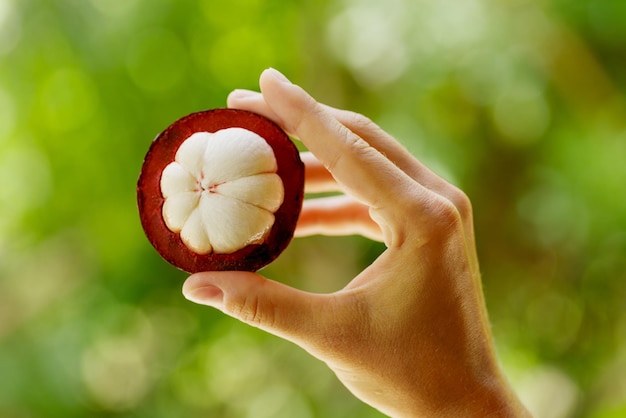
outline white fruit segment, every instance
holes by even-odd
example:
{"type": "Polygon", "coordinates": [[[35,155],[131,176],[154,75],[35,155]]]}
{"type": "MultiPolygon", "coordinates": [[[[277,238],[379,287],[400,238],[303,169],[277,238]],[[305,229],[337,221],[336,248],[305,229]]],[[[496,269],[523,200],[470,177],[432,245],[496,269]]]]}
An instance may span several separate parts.
{"type": "Polygon", "coordinates": [[[284,186],[277,172],[277,163],[272,149],[262,137],[251,131],[240,128],[227,128],[214,133],[202,132],[195,133],[185,140],[178,149],[174,161],[163,170],[160,185],[164,201],[162,213],[166,226],[173,232],[180,234],[181,239],[188,248],[198,254],[218,253],[222,254],[234,252],[250,244],[262,242],[274,223],[274,214],[283,203],[284,186]]]}

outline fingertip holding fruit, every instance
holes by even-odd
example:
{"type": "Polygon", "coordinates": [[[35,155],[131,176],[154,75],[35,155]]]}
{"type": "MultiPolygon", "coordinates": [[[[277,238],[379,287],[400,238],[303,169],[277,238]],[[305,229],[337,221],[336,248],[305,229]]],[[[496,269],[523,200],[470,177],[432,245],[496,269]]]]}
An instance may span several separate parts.
{"type": "Polygon", "coordinates": [[[153,141],[145,157],[137,185],[137,200],[140,217],[144,232],[155,249],[169,263],[189,273],[216,270],[237,270],[256,271],[275,260],[291,241],[302,206],[304,190],[304,165],[294,144],[283,130],[267,118],[248,111],[233,109],[215,109],[190,114],[174,122],[153,141]]]}

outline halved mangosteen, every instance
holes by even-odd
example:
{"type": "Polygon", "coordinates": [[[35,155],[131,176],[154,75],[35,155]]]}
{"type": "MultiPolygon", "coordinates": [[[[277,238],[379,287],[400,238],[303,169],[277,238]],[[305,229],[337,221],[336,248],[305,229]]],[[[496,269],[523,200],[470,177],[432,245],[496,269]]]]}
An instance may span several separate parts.
{"type": "Polygon", "coordinates": [[[137,184],[137,201],[142,225],[148,239],[160,255],[171,264],[189,273],[216,270],[238,270],[255,271],[275,260],[291,241],[302,206],[304,187],[304,166],[295,145],[281,128],[265,117],[248,111],[233,109],[215,109],[190,114],[174,122],[153,141],[146,155],[137,184]]]}

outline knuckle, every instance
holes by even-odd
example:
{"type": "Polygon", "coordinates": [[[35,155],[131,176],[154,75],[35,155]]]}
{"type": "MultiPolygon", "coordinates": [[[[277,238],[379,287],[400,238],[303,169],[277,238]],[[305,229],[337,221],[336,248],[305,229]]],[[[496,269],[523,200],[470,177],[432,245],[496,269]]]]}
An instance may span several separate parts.
{"type": "Polygon", "coordinates": [[[437,203],[438,221],[445,225],[455,225],[461,222],[461,215],[459,210],[456,205],[447,199],[440,199],[437,203]]]}
{"type": "Polygon", "coordinates": [[[430,194],[427,197],[416,195],[408,202],[409,210],[413,213],[420,214],[422,227],[426,229],[422,232],[431,231],[426,235],[437,235],[443,231],[452,229],[462,224],[462,217],[460,211],[457,207],[450,199],[434,193],[430,194]]]}
{"type": "Polygon", "coordinates": [[[357,155],[362,154],[369,148],[369,144],[356,134],[343,126],[339,126],[340,132],[338,132],[342,140],[338,144],[338,149],[334,154],[332,159],[327,163],[326,167],[331,173],[341,164],[345,157],[351,154],[357,155]]]}
{"type": "Polygon", "coordinates": [[[346,116],[346,118],[350,125],[360,130],[366,130],[370,129],[375,125],[373,121],[368,117],[356,112],[349,111],[346,116]]]}
{"type": "Polygon", "coordinates": [[[262,303],[261,299],[255,295],[249,295],[238,303],[234,303],[230,308],[232,315],[243,322],[256,327],[272,327],[274,320],[274,312],[271,306],[262,303]]]}
{"type": "MultiPolygon", "coordinates": [[[[388,217],[390,228],[386,229],[385,243],[389,246],[399,247],[408,241],[414,245],[422,246],[429,242],[439,242],[447,237],[465,235],[468,224],[472,217],[472,206],[469,198],[462,190],[449,184],[444,187],[440,184],[435,189],[428,189],[415,182],[408,188],[398,195],[398,199],[394,201],[393,213],[388,217]]],[[[374,219],[377,217],[375,213],[370,211],[374,219]]]]}
{"type": "Polygon", "coordinates": [[[458,208],[446,198],[439,197],[430,208],[429,219],[427,230],[427,241],[434,243],[440,243],[445,242],[452,237],[462,236],[464,233],[464,223],[458,208]]]}
{"type": "Polygon", "coordinates": [[[345,114],[343,122],[346,127],[355,133],[360,136],[369,137],[380,135],[382,132],[379,126],[368,117],[363,115],[359,113],[349,111],[345,114]]]}
{"type": "Polygon", "coordinates": [[[301,139],[307,134],[307,126],[311,120],[319,119],[323,116],[323,112],[319,105],[311,98],[307,98],[302,101],[299,100],[291,104],[290,112],[285,116],[285,128],[292,134],[301,139]]]}
{"type": "Polygon", "coordinates": [[[447,195],[447,198],[450,202],[456,209],[462,219],[467,219],[471,218],[472,214],[472,209],[471,202],[468,196],[460,189],[452,185],[447,195]]]}

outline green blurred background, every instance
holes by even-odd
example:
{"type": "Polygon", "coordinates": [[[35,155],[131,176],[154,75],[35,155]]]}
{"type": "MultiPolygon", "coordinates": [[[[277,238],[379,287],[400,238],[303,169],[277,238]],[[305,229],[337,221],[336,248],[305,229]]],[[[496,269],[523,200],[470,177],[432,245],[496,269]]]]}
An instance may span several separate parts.
{"type": "MultiPolygon", "coordinates": [[[[433,169],[465,190],[472,199],[487,302],[503,367],[526,404],[540,417],[626,417],[626,3],[622,0],[459,0],[452,2],[433,0],[0,0],[0,416],[4,418],[49,417],[382,417],[353,398],[322,364],[295,346],[183,299],[179,290],[186,275],[163,262],[144,237],[135,207],[135,184],[149,141],[172,121],[192,111],[224,106],[227,93],[235,88],[255,88],[262,69],[275,66],[324,102],[364,113],[383,126],[433,169]]],[[[382,251],[382,246],[357,237],[332,238],[314,237],[296,240],[263,274],[305,290],[329,292],[340,288],[382,251]]]]}

